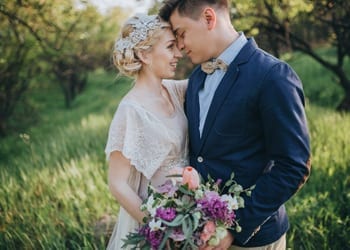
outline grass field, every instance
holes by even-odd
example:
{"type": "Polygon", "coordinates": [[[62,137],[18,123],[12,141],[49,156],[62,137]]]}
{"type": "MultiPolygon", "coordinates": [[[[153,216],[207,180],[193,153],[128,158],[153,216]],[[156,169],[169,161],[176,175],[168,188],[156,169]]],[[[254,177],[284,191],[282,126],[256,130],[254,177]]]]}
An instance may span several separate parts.
{"type": "MultiPolygon", "coordinates": [[[[60,93],[54,86],[47,87],[39,82],[30,91],[30,102],[38,111],[38,122],[28,130],[14,134],[0,141],[0,249],[104,249],[105,239],[95,231],[96,222],[108,215],[117,215],[118,205],[109,193],[107,183],[107,167],[104,154],[104,148],[110,121],[120,99],[130,86],[130,81],[123,78],[115,80],[114,75],[98,71],[91,74],[86,91],[76,99],[71,110],[64,109],[64,103],[60,93]]],[[[307,111],[312,143],[313,165],[311,177],[305,187],[286,204],[291,222],[291,228],[287,236],[289,249],[349,249],[350,219],[349,213],[350,195],[350,114],[341,114],[334,111],[335,104],[342,98],[340,89],[333,83],[329,84],[334,78],[308,58],[298,55],[290,61],[303,80],[307,99],[307,111]]],[[[35,113],[26,115],[36,117],[35,113]]]]}

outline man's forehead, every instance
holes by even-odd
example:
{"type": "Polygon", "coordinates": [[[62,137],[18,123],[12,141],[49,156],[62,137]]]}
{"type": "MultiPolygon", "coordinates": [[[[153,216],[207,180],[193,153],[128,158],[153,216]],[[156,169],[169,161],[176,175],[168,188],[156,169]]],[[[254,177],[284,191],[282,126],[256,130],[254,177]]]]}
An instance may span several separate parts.
{"type": "Polygon", "coordinates": [[[172,15],[171,15],[169,20],[173,31],[176,32],[179,30],[184,28],[187,22],[187,18],[188,20],[189,18],[183,15],[180,15],[178,11],[176,9],[172,15]]]}

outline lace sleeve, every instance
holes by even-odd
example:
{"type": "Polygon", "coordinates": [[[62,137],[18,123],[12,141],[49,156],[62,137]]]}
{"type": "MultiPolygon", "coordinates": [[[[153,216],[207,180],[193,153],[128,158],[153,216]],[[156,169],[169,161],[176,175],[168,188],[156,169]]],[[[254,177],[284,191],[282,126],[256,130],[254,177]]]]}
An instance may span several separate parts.
{"type": "Polygon", "coordinates": [[[160,125],[145,113],[145,111],[130,104],[121,103],[118,108],[114,116],[109,129],[108,139],[105,150],[107,160],[109,160],[110,154],[114,151],[120,151],[126,158],[130,160],[131,164],[148,179],[150,179],[161,165],[169,152],[169,146],[164,139],[168,135],[163,133],[164,129],[159,127],[160,125]]]}

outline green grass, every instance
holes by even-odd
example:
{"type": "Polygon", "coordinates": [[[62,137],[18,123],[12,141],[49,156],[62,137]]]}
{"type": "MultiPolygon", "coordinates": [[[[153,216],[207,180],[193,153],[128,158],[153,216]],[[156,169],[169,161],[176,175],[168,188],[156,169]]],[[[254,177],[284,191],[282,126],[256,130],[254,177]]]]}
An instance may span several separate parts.
{"type": "Polygon", "coordinates": [[[93,249],[102,249],[105,243],[103,238],[97,239],[93,231],[95,223],[104,215],[117,215],[118,205],[110,195],[107,185],[106,165],[104,153],[104,147],[107,137],[108,127],[115,109],[121,97],[130,86],[130,82],[122,79],[115,84],[113,75],[108,75],[104,73],[96,73],[91,75],[89,87],[74,103],[74,108],[70,110],[64,110],[63,102],[57,102],[60,93],[54,87],[42,90],[36,88],[32,89],[30,94],[36,98],[36,104],[41,112],[41,119],[40,124],[23,133],[9,137],[2,141],[0,145],[1,152],[6,152],[7,157],[0,160],[0,249],[78,249],[82,248],[93,249]],[[46,101],[49,105],[45,106],[46,101]]]}
{"type": "MultiPolygon", "coordinates": [[[[62,96],[56,87],[38,83],[30,90],[30,102],[38,111],[37,124],[26,131],[22,131],[0,140],[0,249],[103,249],[107,240],[94,232],[96,222],[105,215],[117,215],[118,205],[109,192],[107,184],[107,165],[105,160],[104,149],[109,125],[117,105],[130,86],[130,81],[123,78],[115,80],[115,75],[102,72],[95,72],[90,75],[88,87],[74,102],[71,110],[65,110],[62,96]]],[[[307,110],[312,144],[313,164],[311,176],[306,185],[287,204],[291,225],[287,238],[288,242],[287,247],[291,249],[343,249],[350,246],[349,234],[350,220],[348,211],[350,195],[350,114],[339,114],[332,109],[343,96],[336,85],[331,83],[332,77],[313,61],[301,55],[295,55],[291,63],[303,80],[308,101],[307,110]]]]}
{"type": "Polygon", "coordinates": [[[344,246],[350,246],[350,240],[348,236],[350,232],[350,218],[349,214],[350,194],[350,115],[340,114],[333,111],[322,108],[311,106],[308,110],[308,116],[311,136],[312,154],[312,170],[310,178],[302,190],[287,203],[287,208],[291,221],[291,229],[288,234],[288,246],[292,249],[345,249],[344,246]]]}

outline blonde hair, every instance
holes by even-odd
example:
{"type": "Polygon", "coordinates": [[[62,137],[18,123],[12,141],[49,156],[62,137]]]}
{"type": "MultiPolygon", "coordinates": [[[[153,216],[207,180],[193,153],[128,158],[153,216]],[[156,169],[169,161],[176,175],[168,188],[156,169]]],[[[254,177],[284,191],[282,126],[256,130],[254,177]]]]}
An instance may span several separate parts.
{"type": "Polygon", "coordinates": [[[113,56],[113,62],[117,69],[123,74],[132,77],[134,77],[138,75],[142,68],[142,64],[141,60],[137,57],[138,52],[147,51],[151,51],[154,44],[158,41],[163,29],[170,28],[170,24],[162,20],[159,16],[153,15],[139,15],[134,16],[127,20],[123,27],[122,26],[121,32],[115,43],[114,47],[113,56]]]}

